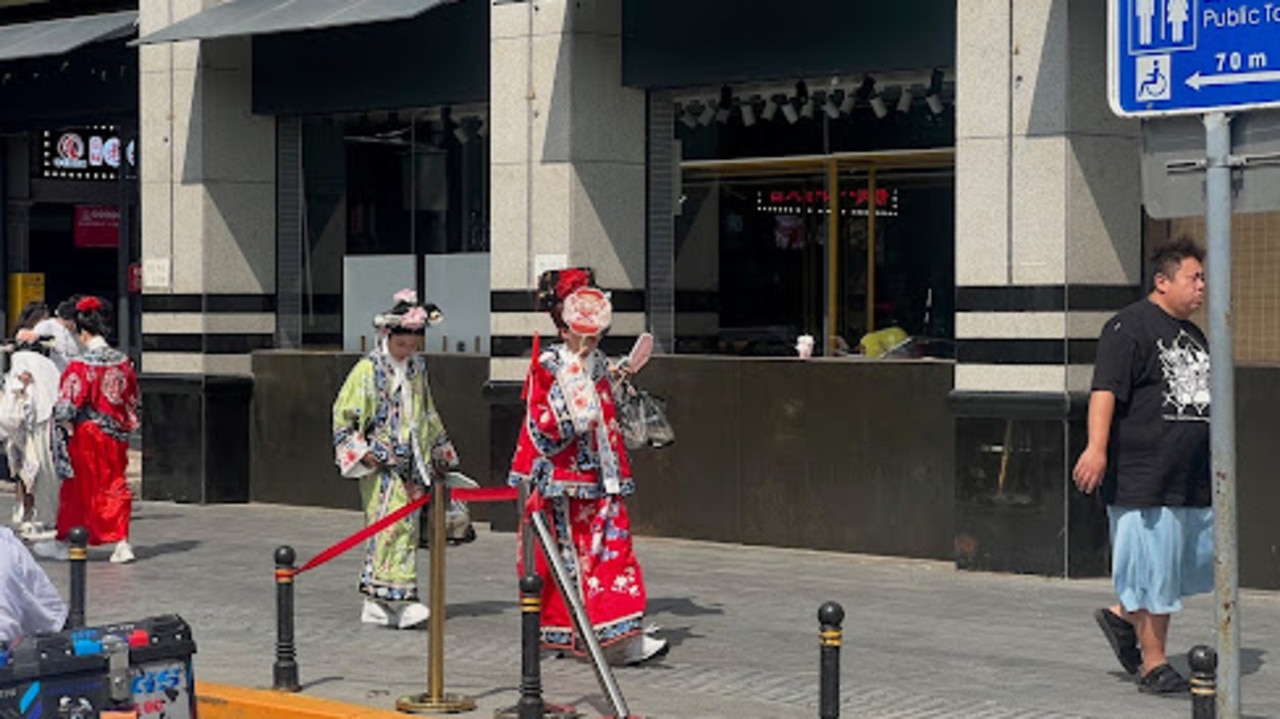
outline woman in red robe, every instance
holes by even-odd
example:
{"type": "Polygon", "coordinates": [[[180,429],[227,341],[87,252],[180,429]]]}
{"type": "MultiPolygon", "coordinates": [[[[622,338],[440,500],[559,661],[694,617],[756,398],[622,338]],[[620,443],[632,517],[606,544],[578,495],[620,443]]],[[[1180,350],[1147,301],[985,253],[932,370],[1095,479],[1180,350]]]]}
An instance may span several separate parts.
{"type": "MultiPolygon", "coordinates": [[[[600,334],[607,328],[612,314],[607,296],[595,286],[591,270],[578,268],[546,272],[540,279],[539,300],[555,323],[564,342],[536,352],[526,383],[527,410],[508,481],[513,485],[530,482],[532,493],[529,509],[543,511],[586,610],[592,628],[610,663],[635,665],[665,655],[668,642],[648,635],[643,625],[646,594],[640,567],[633,551],[629,517],[624,499],[635,489],[612,395],[609,360],[598,348],[600,334]]],[[[585,650],[541,552],[536,553],[537,572],[543,580],[542,615],[542,645],[582,654],[585,650]]]]}
{"type": "Polygon", "coordinates": [[[139,394],[134,366],[126,355],[109,347],[105,339],[110,323],[110,307],[98,297],[84,297],[76,305],[75,325],[86,351],[68,365],[62,376],[59,399],[54,411],[54,453],[58,474],[62,481],[56,534],[64,549],[69,532],[76,526],[87,527],[90,545],[116,544],[111,562],[120,563],[133,561],[134,555],[128,540],[132,498],[126,483],[128,438],[138,425],[139,394]]]}

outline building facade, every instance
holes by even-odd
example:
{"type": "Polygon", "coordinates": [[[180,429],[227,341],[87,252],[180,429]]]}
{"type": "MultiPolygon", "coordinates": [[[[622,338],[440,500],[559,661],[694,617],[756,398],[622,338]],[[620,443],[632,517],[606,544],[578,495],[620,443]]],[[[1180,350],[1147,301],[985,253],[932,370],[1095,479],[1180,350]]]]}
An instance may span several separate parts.
{"type": "MultiPolygon", "coordinates": [[[[144,491],[157,498],[353,503],[330,470],[326,415],[333,387],[372,338],[367,319],[398,288],[411,285],[444,309],[446,321],[427,338],[435,390],[473,473],[501,483],[521,415],[517,397],[534,335],[554,332],[531,298],[541,269],[589,264],[612,294],[616,318],[604,348],[618,355],[647,330],[662,349],[642,380],[666,398],[680,439],[670,450],[637,453],[637,524],[646,531],[702,538],[954,559],[963,567],[1077,576],[1105,571],[1107,531],[1101,506],[1071,489],[1069,469],[1083,443],[1083,413],[1096,337],[1107,316],[1145,293],[1143,255],[1167,236],[1204,233],[1194,221],[1153,221],[1142,211],[1142,124],[1115,118],[1106,106],[1106,4],[1058,0],[866,3],[814,0],[780,9],[761,0],[658,0],[287,3],[270,0],[140,0],[136,32],[119,41],[137,64],[139,243],[129,262],[140,268],[137,338],[146,394],[144,491]],[[796,358],[799,336],[814,337],[815,358],[796,358]]],[[[1274,421],[1268,403],[1244,401],[1280,381],[1267,365],[1280,360],[1279,257],[1266,246],[1274,215],[1239,215],[1236,273],[1242,428],[1274,421]]],[[[1274,534],[1251,507],[1266,505],[1270,444],[1245,430],[1241,439],[1242,566],[1247,583],[1280,586],[1274,534]]],[[[10,199],[5,242],[11,262],[26,245],[10,199]]],[[[510,526],[510,515],[494,509],[495,527],[510,526]]]]}

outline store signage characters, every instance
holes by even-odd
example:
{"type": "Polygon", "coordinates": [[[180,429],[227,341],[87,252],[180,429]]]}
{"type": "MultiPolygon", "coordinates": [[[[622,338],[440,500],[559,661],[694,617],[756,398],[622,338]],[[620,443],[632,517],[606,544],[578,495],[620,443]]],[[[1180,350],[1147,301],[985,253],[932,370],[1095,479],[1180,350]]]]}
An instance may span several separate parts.
{"type": "MultiPolygon", "coordinates": [[[[80,128],[66,128],[59,130],[46,130],[43,134],[41,176],[46,179],[89,180],[114,180],[118,178],[122,163],[122,155],[126,154],[115,128],[110,126],[89,126],[80,128]]],[[[131,168],[134,154],[132,140],[128,145],[128,160],[131,168]]]]}

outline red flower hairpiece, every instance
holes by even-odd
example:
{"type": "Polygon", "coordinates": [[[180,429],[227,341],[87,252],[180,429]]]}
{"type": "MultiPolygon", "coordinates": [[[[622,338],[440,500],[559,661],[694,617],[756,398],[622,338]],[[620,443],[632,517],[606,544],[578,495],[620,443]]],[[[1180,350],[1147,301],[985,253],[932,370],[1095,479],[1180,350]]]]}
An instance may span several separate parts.
{"type": "Polygon", "coordinates": [[[102,307],[102,302],[96,297],[90,295],[79,300],[76,305],[76,309],[81,312],[91,312],[100,310],[102,307]]]}
{"type": "Polygon", "coordinates": [[[575,291],[583,287],[589,286],[591,279],[590,274],[585,270],[578,268],[569,268],[561,271],[558,278],[555,289],[556,295],[562,301],[575,291]]]}

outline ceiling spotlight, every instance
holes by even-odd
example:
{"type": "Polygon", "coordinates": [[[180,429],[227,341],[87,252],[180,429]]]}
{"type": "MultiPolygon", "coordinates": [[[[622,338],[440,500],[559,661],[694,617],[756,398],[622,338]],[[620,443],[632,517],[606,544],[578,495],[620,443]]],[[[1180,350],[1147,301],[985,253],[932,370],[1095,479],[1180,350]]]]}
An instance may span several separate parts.
{"type": "Polygon", "coordinates": [[[678,112],[680,121],[690,129],[694,129],[698,125],[698,120],[693,111],[691,105],[685,105],[682,110],[678,112]]]}
{"type": "Polygon", "coordinates": [[[884,118],[888,113],[887,107],[876,86],[875,80],[869,75],[865,75],[863,80],[857,92],[857,97],[870,105],[877,118],[884,118]]]}
{"type": "Polygon", "coordinates": [[[488,130],[488,115],[484,114],[479,117],[478,124],[475,133],[478,136],[482,137],[486,135],[488,130]]]}
{"type": "Polygon", "coordinates": [[[754,98],[746,101],[741,104],[740,110],[744,126],[749,127],[754,126],[757,120],[755,111],[754,98]]]}
{"type": "Polygon", "coordinates": [[[716,106],[714,102],[707,102],[704,106],[702,111],[698,117],[698,121],[701,125],[706,126],[716,117],[716,106]]]}
{"type": "Polygon", "coordinates": [[[904,86],[901,91],[897,105],[897,111],[900,113],[906,114],[910,112],[911,107],[913,100],[913,95],[909,87],[904,86]]]}
{"type": "Polygon", "coordinates": [[[727,84],[721,87],[717,110],[715,115],[715,119],[722,124],[727,122],[730,116],[733,105],[733,94],[732,90],[727,84]]]}
{"type": "Polygon", "coordinates": [[[812,119],[814,115],[814,101],[811,99],[802,105],[799,112],[800,116],[806,119],[812,119]]]}
{"type": "Polygon", "coordinates": [[[827,93],[823,109],[827,116],[831,119],[839,119],[841,113],[840,108],[835,101],[834,96],[834,90],[827,93]]]}
{"type": "Polygon", "coordinates": [[[794,103],[791,99],[787,99],[781,106],[784,116],[789,124],[794,124],[798,121],[799,116],[794,103]]]}
{"type": "Polygon", "coordinates": [[[850,91],[845,91],[843,94],[843,98],[838,108],[839,112],[847,115],[852,112],[855,105],[856,97],[855,93],[850,91]]]}
{"type": "Polygon", "coordinates": [[[925,99],[930,111],[935,115],[943,113],[943,103],[941,97],[945,77],[942,69],[934,69],[932,73],[929,88],[925,99]]]}
{"type": "Polygon", "coordinates": [[[760,117],[766,121],[772,121],[776,115],[779,107],[778,103],[775,98],[776,96],[770,95],[766,100],[760,117]]]}
{"type": "Polygon", "coordinates": [[[466,144],[471,139],[471,135],[464,124],[458,123],[453,132],[454,136],[460,144],[466,144]]]}

